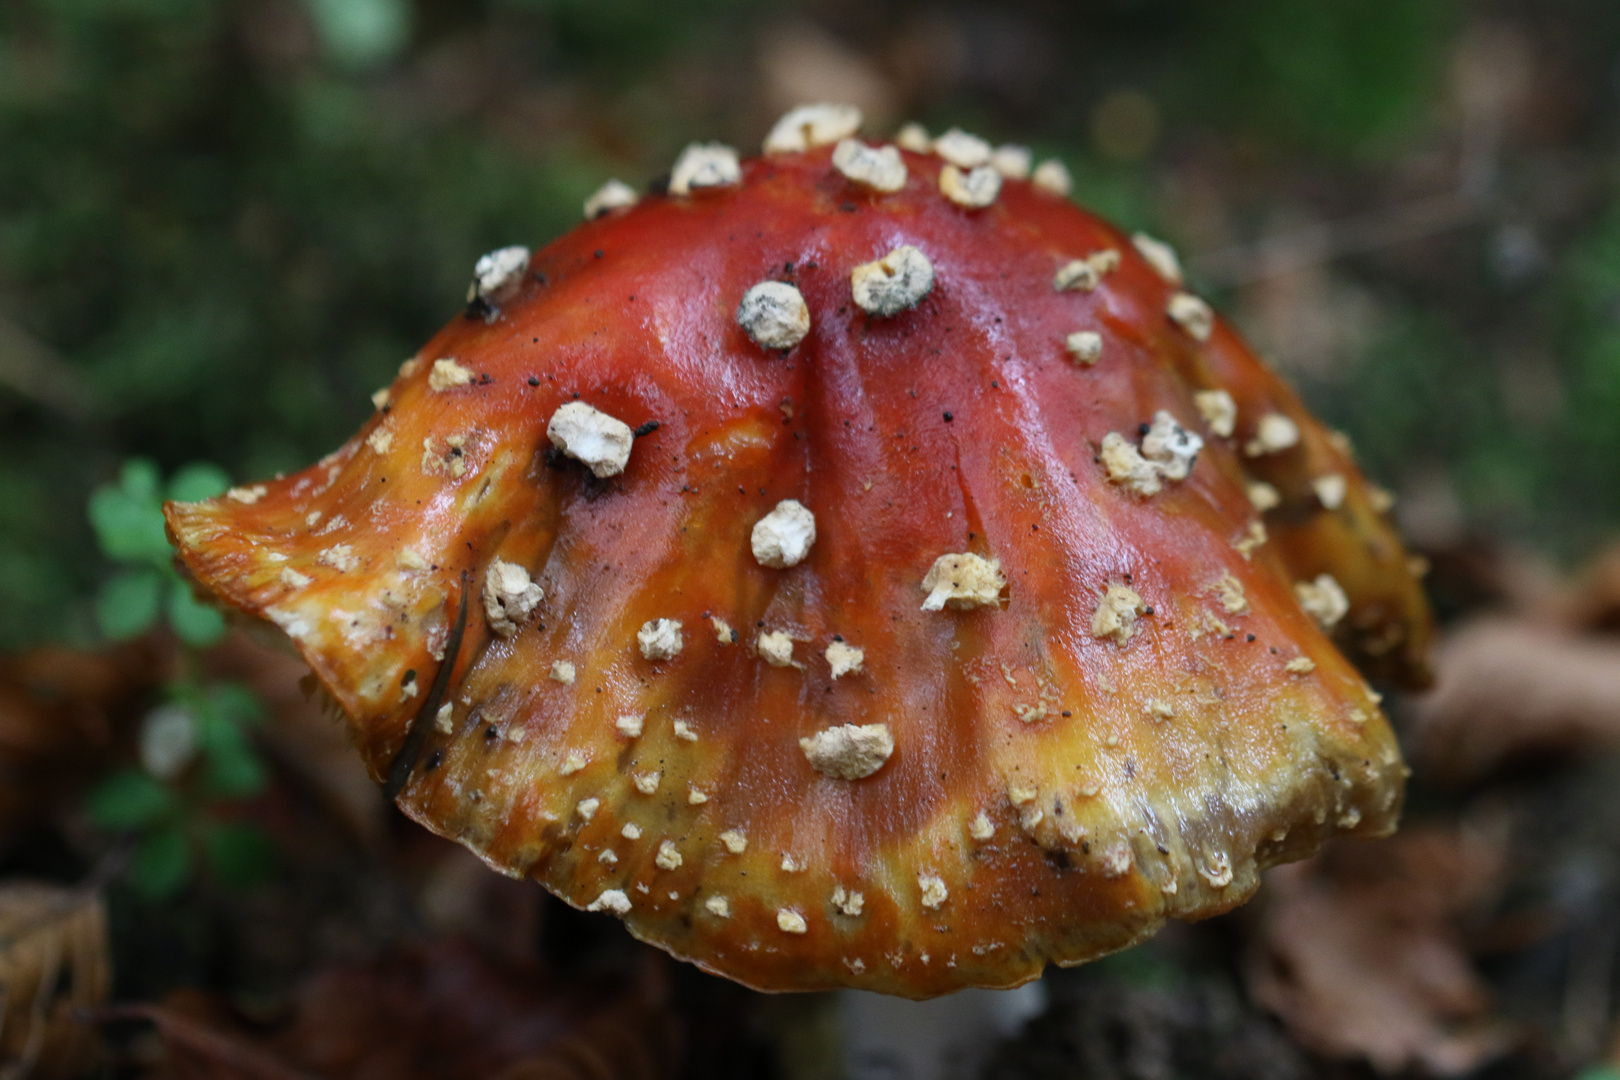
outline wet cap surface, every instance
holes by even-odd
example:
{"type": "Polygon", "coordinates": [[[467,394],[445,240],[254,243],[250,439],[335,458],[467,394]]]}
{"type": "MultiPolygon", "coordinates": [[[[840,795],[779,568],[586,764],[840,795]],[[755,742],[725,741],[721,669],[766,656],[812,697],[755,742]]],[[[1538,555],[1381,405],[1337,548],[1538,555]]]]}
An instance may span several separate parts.
{"type": "Polygon", "coordinates": [[[939,191],[940,157],[905,151],[906,186],[884,193],[850,184],[825,146],[713,167],[718,183],[617,208],[540,250],[495,312],[455,318],[403,368],[379,413],[333,455],[256,493],[166,508],[185,566],[226,602],[280,626],[339,704],[374,776],[388,775],[413,729],[425,732],[398,801],[407,814],[512,874],[531,875],[574,905],[623,919],[634,934],[714,971],[767,990],[855,986],[920,998],[972,985],[1008,986],[1131,944],[1171,918],[1207,918],[1251,895],[1263,866],[1308,854],[1335,831],[1376,836],[1394,827],[1404,775],[1392,733],[1353,658],[1386,675],[1421,670],[1428,612],[1374,493],[1350,457],[1216,315],[1187,327],[1168,313],[1180,290],[1127,237],[1033,182],[1005,177],[993,203],[967,213],[939,191]],[[810,329],[789,351],[761,348],[736,317],[747,291],[766,279],[791,285],[807,305],[810,329]],[[854,293],[853,272],[905,247],[927,259],[929,286],[865,311],[854,293]],[[1116,251],[1091,289],[1054,289],[1057,268],[1116,251]],[[1100,361],[1078,364],[1065,343],[1079,328],[1098,336],[1100,361]],[[772,522],[756,549],[755,527],[790,499],[814,520],[772,522]],[[1154,483],[1112,477],[1102,447],[1113,435],[1118,458],[1154,483]],[[416,723],[436,674],[449,665],[446,691],[423,726],[416,723]],[[468,377],[430,383],[442,357],[468,377]],[[1263,513],[1249,497],[1259,483],[1277,496],[1263,513]]]}

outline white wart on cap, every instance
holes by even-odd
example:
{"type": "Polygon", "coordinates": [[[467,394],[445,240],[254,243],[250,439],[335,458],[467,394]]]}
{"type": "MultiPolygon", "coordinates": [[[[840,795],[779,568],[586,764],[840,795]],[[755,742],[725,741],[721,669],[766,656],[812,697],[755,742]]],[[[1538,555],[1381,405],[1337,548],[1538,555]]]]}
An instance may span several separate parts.
{"type": "Polygon", "coordinates": [[[526,246],[514,245],[488,253],[477,260],[474,270],[474,279],[469,288],[468,300],[479,299],[493,303],[507,299],[516,292],[521,285],[523,274],[530,260],[530,251],[526,246]]]}
{"type": "Polygon", "coordinates": [[[540,586],[532,582],[526,569],[520,565],[495,558],[486,571],[482,598],[487,620],[492,630],[501,637],[513,637],[545,597],[540,586]]]}
{"type": "Polygon", "coordinates": [[[755,343],[767,349],[788,349],[796,345],[808,334],[811,324],[809,309],[800,291],[793,285],[776,281],[762,281],[750,288],[740,302],[736,312],[736,320],[755,343]]]}
{"type": "Polygon", "coordinates": [[[626,208],[635,204],[639,197],[633,188],[618,179],[610,179],[584,201],[584,215],[587,220],[592,220],[617,209],[626,208]]]}
{"type": "Polygon", "coordinates": [[[1340,473],[1328,473],[1313,479],[1311,485],[1320,502],[1325,509],[1336,510],[1342,505],[1348,490],[1346,478],[1340,473]]]}
{"type": "Polygon", "coordinates": [[[1185,480],[1203,446],[1203,439],[1180,425],[1168,411],[1159,410],[1141,444],[1141,455],[1159,466],[1162,474],[1169,480],[1185,480]]]}
{"type": "Polygon", "coordinates": [[[672,659],[682,651],[684,643],[681,621],[666,618],[659,618],[645,622],[637,634],[638,646],[644,658],[654,661],[672,659]]]}
{"type": "Polygon", "coordinates": [[[1347,595],[1337,581],[1330,574],[1322,573],[1312,581],[1296,582],[1294,587],[1296,598],[1304,611],[1313,617],[1324,630],[1330,630],[1348,614],[1350,606],[1347,595]]]}
{"type": "Polygon", "coordinates": [[[902,149],[917,153],[929,153],[932,149],[932,140],[924,126],[915,122],[906,122],[895,134],[895,144],[902,149]]]}
{"type": "Polygon", "coordinates": [[[1263,481],[1251,480],[1245,483],[1246,494],[1256,510],[1263,512],[1271,510],[1281,505],[1281,495],[1276,487],[1263,481]]]}
{"type": "Polygon", "coordinates": [[[1195,391],[1194,397],[1196,405],[1213,433],[1221,437],[1230,437],[1235,429],[1237,414],[1236,404],[1230,393],[1221,389],[1195,391]]]}
{"type": "Polygon", "coordinates": [[[831,677],[836,680],[847,674],[860,673],[864,664],[864,650],[839,640],[835,640],[827,646],[824,655],[829,665],[831,677]]]}
{"type": "Polygon", "coordinates": [[[1066,350],[1075,362],[1084,366],[1090,366],[1100,359],[1103,349],[1103,340],[1099,332],[1088,330],[1070,332],[1065,339],[1066,350]]]}
{"type": "Polygon", "coordinates": [[[1091,626],[1092,634],[1099,639],[1110,639],[1120,646],[1125,645],[1134,633],[1137,617],[1147,609],[1140,595],[1127,585],[1116,582],[1108,585],[1094,613],[1091,626]]]}
{"type": "Polygon", "coordinates": [[[1244,450],[1248,456],[1256,457],[1288,450],[1299,443],[1300,433],[1298,425],[1290,418],[1282,413],[1272,412],[1263,415],[1257,423],[1255,436],[1245,444],[1244,450]]]}
{"type": "Polygon", "coordinates": [[[859,128],[863,120],[861,110],[853,105],[820,103],[795,107],[780,118],[764,140],[763,152],[767,154],[805,151],[817,146],[833,143],[853,135],[859,128]]]}
{"type": "Polygon", "coordinates": [[[470,385],[475,374],[469,369],[461,365],[453,358],[441,358],[435,360],[429,375],[429,387],[432,391],[441,392],[461,386],[470,385]]]}
{"type": "Polygon", "coordinates": [[[1000,193],[1002,174],[988,166],[980,166],[965,172],[953,165],[947,163],[941,170],[939,177],[939,187],[942,194],[953,203],[971,209],[979,209],[993,204],[1000,193]]]}
{"type": "Polygon", "coordinates": [[[1139,448],[1130,443],[1118,432],[1109,432],[1102,441],[1099,458],[1108,480],[1143,496],[1156,495],[1167,481],[1180,481],[1188,476],[1204,442],[1200,437],[1182,427],[1168,411],[1159,409],[1139,448]]]}
{"type": "Polygon", "coordinates": [[[1053,290],[1060,292],[1074,290],[1089,292],[1095,290],[1101,283],[1103,276],[1117,269],[1120,264],[1120,253],[1114,248],[1103,248],[1084,257],[1070,260],[1057,270],[1053,279],[1053,290]]]}
{"type": "Polygon", "coordinates": [[[1208,341],[1213,331],[1214,321],[1213,312],[1208,303],[1198,297],[1186,292],[1179,292],[1172,296],[1167,306],[1167,313],[1170,319],[1183,329],[1186,333],[1197,341],[1202,342],[1208,341]]]}
{"type": "Polygon", "coordinates": [[[896,745],[887,724],[878,723],[866,725],[843,725],[823,730],[800,740],[801,749],[812,767],[828,776],[851,781],[865,778],[877,773],[892,754],[896,745]]]}
{"type": "Polygon", "coordinates": [[[719,143],[692,143],[685,148],[677,160],[671,174],[669,189],[671,194],[686,195],[696,190],[735,184],[740,181],[741,174],[738,156],[734,149],[719,143]]]}
{"type": "Polygon", "coordinates": [[[1014,144],[1004,144],[993,151],[990,161],[990,166],[1007,179],[1029,179],[1033,162],[1032,152],[1028,147],[1014,144]]]}
{"type": "Polygon", "coordinates": [[[627,424],[582,402],[567,402],[557,409],[548,424],[547,435],[552,444],[564,454],[586,465],[597,478],[604,478],[619,474],[627,464],[633,441],[633,432],[627,424]]]}
{"type": "Polygon", "coordinates": [[[786,631],[762,631],[756,639],[755,652],[771,666],[784,668],[789,667],[799,668],[803,666],[793,659],[794,640],[786,631]]]}
{"type": "Polygon", "coordinates": [[[1067,197],[1072,193],[1073,183],[1070,172],[1062,162],[1056,159],[1049,159],[1040,163],[1035,169],[1031,179],[1032,184],[1039,190],[1057,197],[1067,197]]]}
{"type": "Polygon", "coordinates": [[[1175,250],[1168,244],[1139,231],[1132,236],[1132,242],[1139,253],[1152,267],[1161,278],[1171,285],[1180,286],[1183,281],[1183,273],[1175,250]]]}
{"type": "Polygon", "coordinates": [[[852,296],[857,305],[869,314],[880,317],[892,316],[916,306],[932,291],[935,279],[934,269],[926,255],[914,246],[904,245],[890,252],[881,259],[855,267],[851,275],[852,296]]]}
{"type": "Polygon", "coordinates": [[[591,912],[606,912],[616,915],[623,916],[631,910],[632,905],[625,892],[617,889],[605,890],[594,900],[586,906],[585,910],[591,912]]]}
{"type": "Polygon", "coordinates": [[[922,586],[929,594],[921,606],[923,611],[940,611],[947,607],[955,609],[969,609],[996,604],[1007,583],[997,560],[987,560],[973,553],[950,553],[938,557],[923,579],[922,586]]]}
{"type": "Polygon", "coordinates": [[[953,127],[933,141],[932,149],[935,154],[952,164],[964,169],[972,169],[989,163],[992,155],[991,145],[983,139],[953,127]]]}
{"type": "Polygon", "coordinates": [[[898,192],[905,186],[908,172],[897,148],[892,146],[870,147],[856,139],[847,138],[840,141],[835,148],[832,157],[833,166],[849,180],[886,193],[898,192]]]}
{"type": "Polygon", "coordinates": [[[751,547],[755,558],[763,566],[774,568],[790,568],[804,560],[816,538],[816,522],[812,512],[796,500],[788,499],[780,502],[754,525],[751,536],[751,547]]]}

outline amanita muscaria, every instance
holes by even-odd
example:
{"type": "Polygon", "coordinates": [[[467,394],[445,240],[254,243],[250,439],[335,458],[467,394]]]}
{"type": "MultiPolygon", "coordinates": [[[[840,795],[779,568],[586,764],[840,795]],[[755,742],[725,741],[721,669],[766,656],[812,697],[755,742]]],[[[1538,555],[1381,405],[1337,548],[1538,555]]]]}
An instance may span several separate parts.
{"type": "Polygon", "coordinates": [[[1304,856],[1335,832],[1375,837],[1394,828],[1405,770],[1377,697],[1346,655],[1396,678],[1421,672],[1430,618],[1381,494],[1279,379],[1185,286],[1168,247],[1120,232],[1067,202],[1067,175],[958,132],[906,149],[855,140],[854,110],[816,106],[790,114],[751,161],[715,145],[688,148],[663,192],[643,198],[612,184],[591,201],[592,220],[536,253],[507,248],[480,261],[468,308],[404,365],[359,435],[306,471],[165,511],[185,565],[220,600],[282,628],[342,710],[375,777],[396,776],[404,812],[512,875],[531,875],[573,905],[620,915],[638,937],[760,989],[855,986],[920,998],[971,985],[1004,986],[1138,942],[1168,918],[1202,919],[1243,902],[1264,866],[1304,856]]]}

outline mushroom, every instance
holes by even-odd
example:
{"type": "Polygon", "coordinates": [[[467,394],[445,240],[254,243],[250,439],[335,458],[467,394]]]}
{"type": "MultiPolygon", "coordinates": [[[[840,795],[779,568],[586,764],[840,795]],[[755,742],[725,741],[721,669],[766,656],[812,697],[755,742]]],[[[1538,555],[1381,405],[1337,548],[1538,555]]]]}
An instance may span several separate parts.
{"type": "Polygon", "coordinates": [[[1175,273],[1168,249],[1133,239],[1061,198],[1060,168],[996,168],[988,144],[959,132],[899,147],[859,144],[905,169],[898,187],[851,169],[847,122],[753,160],[709,144],[689,149],[671,192],[625,199],[522,261],[506,248],[475,284],[500,302],[469,307],[408,361],[355,438],[307,470],[264,482],[251,502],[227,497],[165,507],[184,566],[223,602],[281,628],[344,713],[363,759],[411,817],[513,875],[531,875],[575,906],[622,918],[637,936],[749,986],[779,990],[853,986],[913,997],[1012,984],[1137,943],[1169,919],[1201,919],[1241,904],[1266,866],[1306,855],[1335,833],[1377,837],[1395,828],[1404,770],[1393,735],[1361,670],[1419,678],[1430,631],[1428,608],[1379,499],[1346,450],[1175,273]],[[999,191],[981,207],[941,193],[988,160],[999,191]]]}

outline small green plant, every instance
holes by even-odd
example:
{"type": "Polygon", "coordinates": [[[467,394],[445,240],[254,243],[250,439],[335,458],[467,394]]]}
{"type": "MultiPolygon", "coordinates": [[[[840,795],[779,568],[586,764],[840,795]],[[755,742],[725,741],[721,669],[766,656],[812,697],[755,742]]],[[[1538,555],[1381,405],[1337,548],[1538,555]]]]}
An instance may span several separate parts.
{"type": "Polygon", "coordinates": [[[164,617],[182,645],[176,676],[166,689],[163,702],[144,716],[139,734],[139,766],[114,770],[91,789],[86,806],[91,820],[104,830],[129,836],[134,843],[128,882],[147,899],[163,900],[185,886],[199,862],[226,885],[248,885],[261,878],[274,861],[269,840],[257,826],[231,818],[231,807],[264,791],[268,774],[251,740],[250,730],[263,721],[264,709],[250,689],[236,682],[210,680],[203,672],[200,651],[221,639],[226,626],[218,611],[198,602],[175,569],[161,511],[163,498],[191,501],[218,495],[230,482],[219,468],[201,463],[181,469],[164,486],[155,465],[135,458],[124,465],[118,482],[94,490],[88,512],[104,554],[122,569],[102,587],[96,606],[103,633],[118,641],[150,631],[164,617]]]}
{"type": "Polygon", "coordinates": [[[140,766],[113,771],[91,790],[87,806],[91,819],[102,828],[136,838],[130,868],[130,884],[150,899],[160,900],[173,894],[189,881],[199,853],[213,876],[227,885],[247,886],[262,877],[273,861],[268,839],[253,824],[229,820],[228,806],[262,793],[268,777],[247,732],[262,721],[262,707],[252,692],[237,683],[180,681],[170,687],[169,701],[147,713],[140,734],[140,766]]]}
{"type": "Polygon", "coordinates": [[[95,488],[89,501],[89,515],[103,554],[122,568],[104,584],[96,600],[97,619],[103,633],[115,641],[136,637],[153,627],[165,613],[171,629],[185,644],[201,648],[215,643],[224,635],[224,620],[218,611],[198,602],[175,569],[161,509],[163,500],[194,501],[219,495],[229,487],[229,477],[216,466],[200,463],[184,467],[173,476],[165,488],[155,465],[143,459],[131,459],[124,465],[118,482],[95,488]]]}
{"type": "Polygon", "coordinates": [[[1576,1080],[1620,1080],[1620,1069],[1614,1065],[1605,1063],[1589,1067],[1576,1075],[1576,1080]]]}

